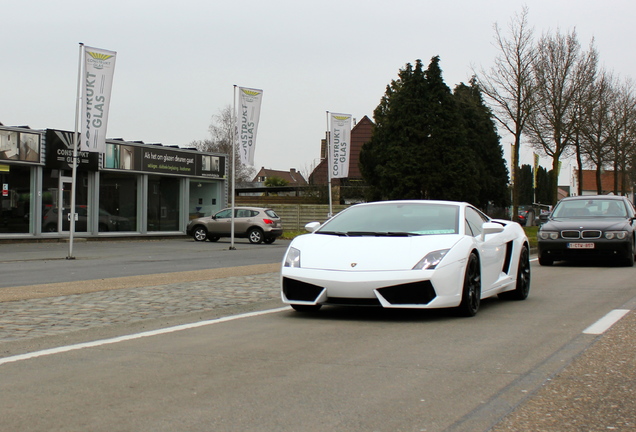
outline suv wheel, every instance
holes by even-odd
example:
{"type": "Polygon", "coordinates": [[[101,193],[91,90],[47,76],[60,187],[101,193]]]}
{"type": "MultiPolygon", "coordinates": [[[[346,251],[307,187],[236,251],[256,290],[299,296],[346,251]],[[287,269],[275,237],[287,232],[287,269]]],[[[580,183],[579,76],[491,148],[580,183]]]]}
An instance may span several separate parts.
{"type": "Polygon", "coordinates": [[[207,230],[202,226],[198,226],[193,229],[192,234],[195,241],[205,241],[207,238],[207,230]]]}
{"type": "Polygon", "coordinates": [[[263,232],[258,228],[253,228],[248,232],[248,236],[250,243],[255,244],[260,244],[263,240],[263,232]]]}

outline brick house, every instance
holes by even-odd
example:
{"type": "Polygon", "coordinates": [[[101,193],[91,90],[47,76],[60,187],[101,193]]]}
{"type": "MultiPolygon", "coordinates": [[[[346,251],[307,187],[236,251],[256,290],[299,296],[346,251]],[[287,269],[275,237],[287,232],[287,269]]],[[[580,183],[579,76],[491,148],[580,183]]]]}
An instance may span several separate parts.
{"type": "MultiPolygon", "coordinates": [[[[365,115],[360,121],[355,124],[351,131],[350,157],[349,162],[349,176],[345,179],[336,178],[332,180],[332,186],[338,186],[347,183],[352,180],[362,180],[359,167],[359,159],[361,148],[366,142],[370,141],[373,131],[374,123],[365,115]]],[[[315,185],[324,185],[328,184],[328,162],[327,164],[328,150],[325,138],[321,142],[320,162],[313,171],[309,177],[309,183],[315,185]]]]}
{"type": "MultiPolygon", "coordinates": [[[[596,170],[582,170],[582,195],[594,195],[598,194],[596,175],[596,170]]],[[[603,195],[610,194],[614,194],[614,170],[606,170],[601,173],[601,186],[603,195]]],[[[626,195],[633,199],[633,185],[631,180],[628,175],[625,179],[626,187],[626,195]]],[[[624,173],[618,173],[618,192],[621,194],[624,173]]],[[[576,179],[578,179],[578,169],[575,173],[576,179]]]]}
{"type": "Polygon", "coordinates": [[[291,168],[290,171],[275,170],[269,169],[262,167],[255,177],[252,181],[255,185],[263,185],[266,180],[271,177],[277,177],[287,181],[289,186],[302,186],[307,185],[307,182],[300,172],[298,172],[295,168],[291,168]]]}

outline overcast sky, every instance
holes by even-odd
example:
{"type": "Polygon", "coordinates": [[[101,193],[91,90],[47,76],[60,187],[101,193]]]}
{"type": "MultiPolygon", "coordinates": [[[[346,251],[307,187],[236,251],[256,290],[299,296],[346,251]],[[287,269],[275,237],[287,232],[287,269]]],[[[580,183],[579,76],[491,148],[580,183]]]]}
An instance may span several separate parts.
{"type": "MultiPolygon", "coordinates": [[[[7,126],[27,125],[36,129],[52,128],[74,130],[74,123],[79,43],[117,52],[108,133],[110,138],[185,146],[193,141],[209,138],[208,128],[214,115],[233,102],[233,85],[263,89],[262,109],[255,154],[255,166],[281,170],[295,168],[306,174],[318,161],[321,139],[326,131],[326,111],[352,114],[357,120],[366,115],[371,118],[387,86],[405,64],[421,58],[426,66],[433,56],[440,55],[444,80],[449,87],[469,80],[474,69],[489,68],[497,52],[493,45],[494,23],[507,28],[512,16],[528,5],[530,22],[537,33],[575,28],[584,47],[594,38],[604,66],[624,77],[636,77],[636,25],[636,3],[632,0],[470,0],[390,0],[325,0],[318,2],[282,0],[125,0],[99,2],[68,0],[2,0],[0,122],[7,126]]],[[[504,151],[509,154],[509,140],[503,139],[504,151]]]]}

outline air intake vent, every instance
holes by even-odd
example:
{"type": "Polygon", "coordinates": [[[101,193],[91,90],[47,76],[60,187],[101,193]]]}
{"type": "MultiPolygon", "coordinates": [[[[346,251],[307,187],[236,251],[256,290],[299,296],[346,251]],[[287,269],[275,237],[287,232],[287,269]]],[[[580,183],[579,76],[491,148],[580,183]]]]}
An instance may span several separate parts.
{"type": "Polygon", "coordinates": [[[430,281],[421,281],[412,283],[381,288],[377,290],[384,299],[393,305],[428,304],[436,297],[435,291],[430,281]]]}
{"type": "Polygon", "coordinates": [[[305,301],[315,301],[324,288],[311,284],[288,278],[283,278],[283,293],[288,300],[305,301]]]}

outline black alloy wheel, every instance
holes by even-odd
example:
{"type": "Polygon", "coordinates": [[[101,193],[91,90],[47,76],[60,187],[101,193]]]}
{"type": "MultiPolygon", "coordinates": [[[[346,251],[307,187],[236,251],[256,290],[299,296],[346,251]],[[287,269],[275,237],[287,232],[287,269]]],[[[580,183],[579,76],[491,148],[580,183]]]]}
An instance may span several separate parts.
{"type": "Polygon", "coordinates": [[[524,300],[528,297],[530,289],[530,279],[531,281],[529,252],[527,247],[525,244],[521,250],[517,273],[516,286],[514,290],[501,293],[497,296],[502,299],[511,300],[524,300]]]}
{"type": "Polygon", "coordinates": [[[458,311],[461,316],[470,317],[475,316],[480,306],[481,286],[481,279],[479,258],[475,253],[471,253],[468,260],[464,281],[461,304],[458,307],[458,311]]]}

